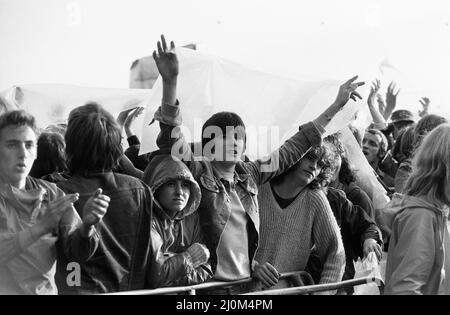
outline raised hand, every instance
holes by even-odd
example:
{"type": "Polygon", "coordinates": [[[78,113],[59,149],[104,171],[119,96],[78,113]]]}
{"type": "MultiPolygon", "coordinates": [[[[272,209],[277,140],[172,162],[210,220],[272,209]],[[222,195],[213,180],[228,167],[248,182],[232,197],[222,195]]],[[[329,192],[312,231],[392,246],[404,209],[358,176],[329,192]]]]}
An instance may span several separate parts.
{"type": "Polygon", "coordinates": [[[430,103],[430,99],[426,97],[422,97],[419,101],[421,104],[423,108],[424,109],[419,111],[419,116],[422,117],[423,117],[428,114],[428,111],[430,103]]]}
{"type": "Polygon", "coordinates": [[[128,110],[120,112],[116,120],[120,127],[123,128],[126,120],[130,112],[131,111],[128,110]]]}
{"type": "Polygon", "coordinates": [[[166,41],[164,35],[161,35],[161,41],[158,41],[157,48],[158,52],[154,51],[153,53],[153,57],[156,63],[158,70],[161,75],[164,82],[173,82],[177,78],[179,71],[179,64],[177,56],[175,52],[175,45],[172,40],[170,44],[170,49],[168,49],[166,41]]]}
{"type": "Polygon", "coordinates": [[[99,188],[94,192],[92,196],[88,199],[83,208],[83,218],[82,216],[83,223],[86,227],[90,227],[98,223],[103,218],[106,213],[109,206],[110,198],[107,196],[102,194],[103,190],[99,188]]]}
{"type": "Polygon", "coordinates": [[[126,118],[124,122],[124,125],[126,129],[131,127],[131,125],[137,117],[138,117],[144,112],[145,108],[143,107],[138,107],[132,111],[126,118]]]}
{"type": "Polygon", "coordinates": [[[384,116],[386,111],[386,105],[383,96],[379,94],[377,94],[377,96],[378,108],[381,114],[383,115],[386,120],[388,118],[384,116]]]}
{"type": "Polygon", "coordinates": [[[375,82],[372,82],[372,84],[368,98],[367,102],[368,102],[369,107],[374,107],[375,101],[381,87],[381,84],[379,78],[378,80],[377,78],[375,82]]]}
{"type": "Polygon", "coordinates": [[[342,107],[351,99],[356,102],[356,98],[362,99],[361,95],[356,91],[357,88],[365,84],[364,82],[354,82],[357,80],[358,76],[356,76],[350,79],[340,86],[337,97],[336,98],[335,104],[341,107],[342,107]]]}
{"type": "Polygon", "coordinates": [[[344,83],[340,87],[335,102],[331,105],[313,121],[324,129],[332,119],[343,107],[349,100],[350,98],[356,101],[356,97],[362,99],[361,95],[355,90],[366,83],[360,82],[353,83],[357,80],[358,76],[355,76],[344,83]]]}
{"type": "Polygon", "coordinates": [[[387,115],[387,117],[390,117],[396,106],[397,98],[398,94],[400,93],[400,89],[397,90],[397,92],[395,92],[396,86],[394,82],[392,81],[389,85],[387,90],[386,97],[386,108],[385,115],[387,115]]]}

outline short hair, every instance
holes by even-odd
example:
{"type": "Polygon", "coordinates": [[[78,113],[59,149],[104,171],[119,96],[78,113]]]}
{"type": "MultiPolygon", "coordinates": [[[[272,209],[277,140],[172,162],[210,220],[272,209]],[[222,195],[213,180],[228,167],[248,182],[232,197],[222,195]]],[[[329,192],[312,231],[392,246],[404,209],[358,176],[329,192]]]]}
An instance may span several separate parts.
{"type": "Polygon", "coordinates": [[[72,110],[69,116],[67,130],[65,135],[66,145],[66,152],[69,170],[72,174],[77,173],[107,172],[112,170],[118,165],[119,161],[123,155],[123,150],[121,144],[121,130],[114,117],[99,104],[92,102],[72,110]]]}
{"type": "Polygon", "coordinates": [[[38,129],[36,125],[35,118],[30,114],[23,110],[16,110],[14,111],[10,111],[0,115],[0,133],[4,129],[10,126],[28,126],[34,131],[37,136],[39,134],[38,129]]]}
{"type": "Polygon", "coordinates": [[[386,155],[388,148],[388,141],[384,133],[377,129],[368,129],[367,132],[373,135],[378,135],[381,139],[380,148],[378,154],[378,156],[382,158],[383,157],[386,155]]]}
{"type": "Polygon", "coordinates": [[[227,127],[235,127],[233,128],[241,127],[244,133],[243,135],[244,139],[244,143],[246,142],[245,125],[241,117],[237,114],[233,112],[227,112],[219,112],[213,115],[203,124],[202,129],[202,147],[203,149],[208,142],[215,137],[211,135],[205,135],[205,130],[209,127],[214,126],[220,129],[223,135],[225,136],[227,131],[227,127]]]}
{"type": "Polygon", "coordinates": [[[413,159],[412,166],[413,170],[405,186],[405,194],[412,196],[427,196],[428,201],[438,205],[442,203],[450,207],[450,124],[442,124],[429,133],[418,148],[413,159]]]}
{"type": "Polygon", "coordinates": [[[55,172],[65,172],[68,170],[66,162],[65,147],[64,139],[61,134],[56,133],[44,132],[39,136],[37,144],[37,157],[30,172],[30,176],[37,178],[42,178],[43,176],[51,174],[55,172]]]}

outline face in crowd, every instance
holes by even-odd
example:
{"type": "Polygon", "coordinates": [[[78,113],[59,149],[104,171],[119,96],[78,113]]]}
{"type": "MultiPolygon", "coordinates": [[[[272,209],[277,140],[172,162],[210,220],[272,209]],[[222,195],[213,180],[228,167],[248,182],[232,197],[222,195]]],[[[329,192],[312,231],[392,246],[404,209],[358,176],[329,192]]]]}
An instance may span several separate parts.
{"type": "Polygon", "coordinates": [[[377,134],[373,134],[369,132],[366,132],[363,141],[363,153],[370,165],[371,164],[377,163],[380,158],[380,153],[382,150],[382,146],[383,140],[381,136],[377,134]]]}
{"type": "Polygon", "coordinates": [[[182,179],[172,179],[160,187],[157,192],[157,198],[159,202],[169,216],[173,218],[181,211],[185,208],[188,203],[190,196],[191,191],[190,182],[186,180],[182,179]]]}
{"type": "Polygon", "coordinates": [[[305,186],[309,184],[318,176],[322,169],[322,165],[320,164],[318,159],[306,156],[305,156],[295,165],[293,170],[295,171],[296,176],[300,179],[300,183],[305,186]]]}
{"type": "Polygon", "coordinates": [[[18,188],[22,188],[28,175],[37,156],[37,137],[33,129],[27,125],[19,126],[10,125],[0,131],[0,177],[3,182],[10,184],[18,188]]]}
{"type": "MultiPolygon", "coordinates": [[[[206,144],[204,148],[204,155],[208,157],[212,160],[219,162],[225,162],[234,164],[241,160],[245,150],[245,133],[244,129],[238,126],[239,127],[227,127],[227,131],[224,135],[219,128],[215,128],[217,132],[212,132],[216,136],[206,144]]],[[[214,126],[210,126],[206,131],[207,134],[210,129],[214,129],[214,126]]]]}

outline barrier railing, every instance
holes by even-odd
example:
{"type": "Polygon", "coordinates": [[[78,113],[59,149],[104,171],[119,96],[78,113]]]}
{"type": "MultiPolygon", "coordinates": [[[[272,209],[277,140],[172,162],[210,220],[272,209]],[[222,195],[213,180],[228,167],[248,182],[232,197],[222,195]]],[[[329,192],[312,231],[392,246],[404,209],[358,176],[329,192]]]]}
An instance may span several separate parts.
{"type": "Polygon", "coordinates": [[[381,295],[384,294],[384,283],[382,279],[375,277],[368,277],[362,278],[342,281],[334,283],[311,285],[289,288],[251,292],[242,295],[297,295],[306,294],[324,291],[329,291],[334,290],[366,284],[372,283],[376,283],[381,295]]]}
{"type": "MultiPolygon", "coordinates": [[[[197,290],[220,289],[229,288],[231,287],[248,283],[255,281],[255,279],[251,278],[247,278],[241,280],[225,282],[219,281],[213,281],[195,285],[176,287],[171,287],[146,290],[126,291],[107,294],[108,295],[162,295],[166,294],[187,293],[190,295],[196,295],[197,290]]],[[[293,272],[281,273],[280,279],[283,279],[296,281],[300,278],[305,285],[313,285],[314,282],[310,274],[305,271],[297,271],[293,272]]]]}

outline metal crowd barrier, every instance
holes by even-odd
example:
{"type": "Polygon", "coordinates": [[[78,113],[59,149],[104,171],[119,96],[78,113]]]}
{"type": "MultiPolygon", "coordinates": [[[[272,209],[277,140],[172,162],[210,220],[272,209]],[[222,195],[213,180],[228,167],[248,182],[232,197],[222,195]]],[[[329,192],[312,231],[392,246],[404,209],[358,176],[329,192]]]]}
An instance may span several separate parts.
{"type": "Polygon", "coordinates": [[[313,285],[309,285],[297,287],[272,290],[259,291],[247,293],[242,295],[295,295],[308,294],[318,292],[336,290],[338,289],[356,286],[364,284],[374,283],[377,284],[380,294],[380,295],[384,295],[384,283],[382,279],[375,277],[368,277],[364,278],[361,278],[342,281],[333,283],[313,285]]]}
{"type": "MultiPolygon", "coordinates": [[[[220,289],[227,288],[252,282],[257,280],[251,278],[247,278],[241,280],[225,282],[219,281],[213,281],[207,282],[200,284],[187,286],[173,287],[162,288],[147,290],[126,291],[107,294],[108,295],[160,295],[182,293],[186,293],[189,295],[195,295],[198,290],[216,289],[220,289]]],[[[315,284],[311,276],[308,272],[304,271],[297,271],[293,272],[281,273],[280,279],[290,280],[294,282],[300,280],[304,283],[302,284],[309,286],[315,284]]]]}

